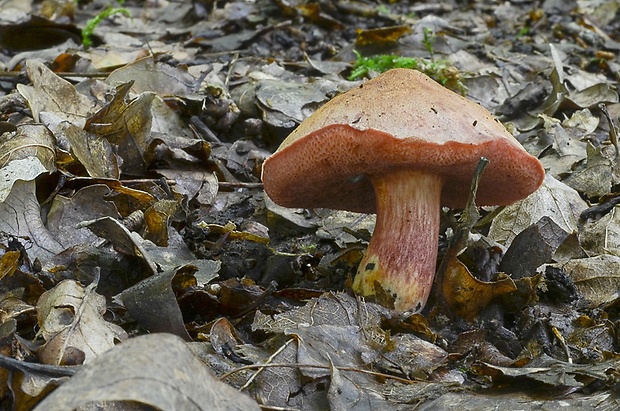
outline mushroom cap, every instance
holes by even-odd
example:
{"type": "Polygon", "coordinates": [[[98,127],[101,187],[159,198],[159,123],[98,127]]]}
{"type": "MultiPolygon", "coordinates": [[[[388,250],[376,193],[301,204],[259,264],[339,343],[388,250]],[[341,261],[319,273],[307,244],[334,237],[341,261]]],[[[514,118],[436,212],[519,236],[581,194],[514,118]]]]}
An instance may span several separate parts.
{"type": "Polygon", "coordinates": [[[486,157],[490,162],[480,180],[476,201],[477,205],[507,205],[526,197],[540,186],[544,177],[544,169],[538,160],[526,152],[516,139],[483,107],[445,88],[424,74],[411,69],[393,69],[329,101],[304,121],[282,143],[276,152],[264,162],[262,178],[265,190],[274,202],[289,207],[342,209],[367,213],[375,213],[375,195],[369,176],[387,174],[392,170],[407,168],[440,175],[444,182],[441,197],[442,205],[455,208],[463,208],[468,200],[473,173],[481,157],[486,157]]]}

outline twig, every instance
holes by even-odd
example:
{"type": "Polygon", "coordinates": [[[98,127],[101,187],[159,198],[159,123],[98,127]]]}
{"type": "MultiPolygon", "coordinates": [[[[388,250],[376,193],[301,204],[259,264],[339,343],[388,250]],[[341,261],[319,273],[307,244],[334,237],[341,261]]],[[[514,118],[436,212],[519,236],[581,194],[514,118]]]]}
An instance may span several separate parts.
{"type": "Polygon", "coordinates": [[[60,366],[44,364],[32,363],[19,360],[0,354],[0,367],[4,368],[11,371],[18,371],[26,373],[32,373],[52,377],[57,377],[72,376],[83,367],[81,366],[60,366]]]}
{"type": "MultiPolygon", "coordinates": [[[[245,366],[243,366],[231,371],[220,376],[220,380],[226,379],[236,372],[254,369],[275,368],[279,367],[298,368],[330,369],[329,366],[313,364],[285,363],[273,363],[271,364],[256,364],[245,366]]],[[[419,381],[402,378],[395,376],[374,371],[366,370],[350,367],[333,367],[340,371],[346,371],[357,372],[365,374],[393,380],[407,384],[415,384],[419,381]]]]}

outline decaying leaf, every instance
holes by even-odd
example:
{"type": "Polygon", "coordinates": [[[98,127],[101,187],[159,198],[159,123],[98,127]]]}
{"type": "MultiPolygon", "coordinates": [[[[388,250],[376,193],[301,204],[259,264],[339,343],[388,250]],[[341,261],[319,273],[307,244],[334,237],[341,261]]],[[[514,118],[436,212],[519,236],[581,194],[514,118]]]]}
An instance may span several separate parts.
{"type": "Polygon", "coordinates": [[[545,263],[551,262],[553,256],[556,251],[569,234],[558,226],[553,220],[545,216],[539,221],[527,228],[517,235],[503,257],[498,270],[508,273],[513,279],[527,277],[534,275],[538,267],[545,263]]]}
{"type": "Polygon", "coordinates": [[[580,294],[588,300],[594,306],[604,304],[612,301],[620,296],[620,257],[606,254],[596,256],[587,258],[571,260],[557,266],[563,269],[575,284],[580,294]]]}
{"type": "Polygon", "coordinates": [[[173,279],[177,273],[192,273],[196,271],[197,267],[186,266],[173,271],[156,274],[125,290],[118,297],[123,303],[132,317],[143,327],[150,332],[164,332],[174,334],[188,341],[191,339],[185,328],[181,311],[177,303],[172,286],[173,279]]]}
{"type": "Polygon", "coordinates": [[[161,97],[174,96],[186,96],[196,92],[198,85],[196,79],[185,70],[157,61],[151,56],[140,59],[115,70],[107,77],[106,82],[114,86],[131,83],[131,89],[136,93],[154,92],[161,97]]]}
{"type": "Polygon", "coordinates": [[[466,266],[457,259],[449,261],[444,272],[441,286],[443,298],[448,306],[461,317],[471,321],[477,316],[480,311],[488,305],[490,301],[499,296],[516,291],[516,286],[510,277],[504,277],[492,282],[484,282],[479,280],[472,276],[466,266]]]}
{"type": "MultiPolygon", "coordinates": [[[[74,44],[80,44],[80,31],[74,24],[60,24],[37,15],[28,14],[18,21],[14,21],[2,19],[3,24],[0,27],[0,46],[7,50],[12,50],[13,52],[46,49],[70,40],[74,44]],[[14,24],[5,24],[10,21],[14,24]]],[[[19,15],[18,10],[25,12],[31,8],[31,1],[22,2],[18,1],[6,1],[2,4],[2,10],[7,12],[5,17],[19,15]]]]}
{"type": "Polygon", "coordinates": [[[56,170],[55,162],[56,158],[55,151],[55,141],[54,137],[47,128],[39,124],[28,124],[19,126],[14,134],[0,139],[0,177],[0,202],[4,201],[9,194],[16,180],[29,181],[46,172],[51,173],[56,170]]]}
{"type": "Polygon", "coordinates": [[[147,165],[145,161],[145,154],[152,138],[150,134],[152,117],[151,108],[155,94],[147,92],[141,94],[134,99],[127,101],[132,82],[117,87],[117,93],[109,104],[88,118],[84,127],[86,131],[93,133],[104,138],[119,148],[117,154],[123,159],[122,172],[139,175],[144,172],[147,165]]]}
{"type": "Polygon", "coordinates": [[[159,246],[164,247],[168,245],[168,228],[169,220],[174,212],[176,211],[179,205],[177,201],[169,200],[160,200],[147,209],[144,213],[144,219],[145,225],[143,237],[159,246]]]}
{"type": "Polygon", "coordinates": [[[292,128],[298,123],[302,121],[316,108],[317,104],[326,101],[327,98],[325,94],[313,84],[302,84],[277,80],[266,79],[260,81],[256,89],[256,96],[261,105],[260,107],[263,111],[268,123],[278,127],[292,128]]]}
{"type": "Polygon", "coordinates": [[[300,366],[299,372],[306,377],[318,381],[333,374],[333,367],[346,368],[339,371],[336,387],[343,383],[347,391],[332,399],[335,407],[342,397],[355,399],[360,402],[360,407],[373,405],[391,408],[395,405],[388,403],[383,395],[366,396],[365,391],[381,392],[381,388],[376,385],[376,380],[365,373],[355,372],[354,369],[364,370],[370,365],[380,370],[388,370],[410,377],[427,378],[429,373],[445,362],[448,353],[438,347],[410,334],[391,337],[378,327],[381,313],[387,314],[386,310],[377,305],[369,303],[358,303],[347,294],[339,294],[325,294],[317,299],[313,299],[305,306],[277,315],[272,318],[257,312],[253,327],[274,334],[277,339],[278,334],[293,335],[297,344],[294,358],[298,364],[315,365],[311,368],[300,366]]]}
{"type": "Polygon", "coordinates": [[[605,144],[595,147],[589,143],[587,146],[587,158],[585,164],[581,167],[577,168],[564,182],[569,186],[591,198],[597,198],[609,193],[612,191],[612,187],[620,182],[620,168],[617,156],[616,148],[610,144],[605,144]]]}
{"type": "Polygon", "coordinates": [[[533,399],[531,395],[520,393],[494,393],[490,395],[485,392],[451,392],[443,395],[422,405],[418,410],[429,411],[435,410],[456,411],[461,411],[465,409],[473,409],[482,411],[507,410],[548,410],[559,411],[569,409],[593,411],[616,408],[620,399],[617,394],[612,392],[598,393],[582,396],[578,398],[544,399],[533,399]]]}
{"type": "Polygon", "coordinates": [[[46,342],[39,350],[39,357],[42,362],[49,364],[59,364],[68,362],[76,349],[84,354],[83,361],[87,363],[93,360],[97,356],[110,349],[117,343],[129,338],[121,327],[104,320],[103,315],[106,310],[106,299],[95,291],[96,283],[84,287],[72,280],[65,280],[51,290],[44,293],[37,304],[37,316],[40,329],[39,334],[46,342]]]}
{"type": "Polygon", "coordinates": [[[120,218],[118,211],[113,203],[103,198],[110,193],[110,189],[104,185],[94,184],[83,188],[78,191],[70,198],[59,195],[55,197],[47,214],[47,226],[50,232],[61,241],[65,248],[84,243],[91,244],[96,242],[98,238],[86,228],[80,228],[76,225],[84,221],[87,221],[105,216],[116,218],[120,218]]]}
{"type": "Polygon", "coordinates": [[[546,355],[542,355],[529,363],[526,367],[514,368],[496,366],[481,363],[476,365],[476,371],[481,374],[489,375],[495,378],[502,376],[505,377],[531,379],[536,382],[545,384],[549,387],[582,387],[595,380],[606,382],[609,380],[609,373],[617,372],[618,362],[614,360],[610,361],[606,361],[595,365],[572,364],[567,362],[557,360],[546,355]]]}
{"type": "Polygon", "coordinates": [[[136,256],[143,259],[151,274],[157,273],[157,268],[155,263],[148,258],[148,253],[143,249],[144,240],[136,233],[130,232],[124,225],[114,218],[108,217],[103,217],[93,220],[85,221],[78,224],[78,228],[87,227],[95,234],[100,237],[111,241],[116,250],[127,255],[136,256]]]}
{"type": "Polygon", "coordinates": [[[56,130],[57,135],[65,137],[70,145],[72,155],[83,165],[90,177],[95,178],[105,178],[118,179],[120,176],[120,165],[122,163],[109,141],[99,135],[94,134],[80,128],[70,123],[61,123],[56,130]]]}
{"type": "Polygon", "coordinates": [[[587,143],[581,140],[583,134],[567,127],[557,119],[553,117],[541,113],[539,116],[543,123],[543,129],[538,132],[538,143],[537,147],[546,146],[544,150],[545,155],[540,159],[544,166],[549,169],[554,177],[567,172],[577,163],[585,159],[587,143]]]}
{"type": "MultiPolygon", "coordinates": [[[[134,17],[115,16],[101,20],[95,30],[103,46],[82,50],[75,25],[52,22],[69,17],[88,31],[86,19],[99,13],[102,2],[80,2],[80,14],[72,0],[0,0],[0,87],[0,189],[0,384],[0,407],[18,411],[96,408],[125,409],[257,409],[258,403],[212,379],[207,367],[266,407],[297,409],[535,410],[618,409],[620,266],[618,131],[618,1],[508,2],[472,7],[470,2],[386,2],[278,0],[169,2],[124,2],[134,17]],[[363,55],[390,53],[405,59],[425,58],[424,69],[450,62],[458,68],[438,80],[446,86],[463,79],[469,97],[500,117],[526,149],[541,160],[549,176],[540,190],[524,201],[495,211],[485,209],[480,242],[449,248],[445,278],[437,278],[447,298],[434,300],[435,308],[451,305],[448,317],[440,308],[407,317],[345,294],[326,294],[326,290],[347,290],[373,227],[374,216],[327,210],[285,209],[265,199],[260,180],[262,164],[291,129],[335,95],[364,83],[346,80],[356,50],[363,55]],[[36,310],[41,317],[41,359],[55,363],[86,363],[78,375],[44,376],[50,366],[32,361],[36,310]],[[103,313],[132,331],[171,332],[182,338],[156,334],[116,344],[125,337],[122,330],[103,319],[103,313]],[[43,370],[43,375],[23,369],[3,369],[5,357],[43,370]],[[209,365],[205,366],[188,353],[188,345],[209,365]],[[104,296],[113,299],[107,311],[104,296]]],[[[451,211],[444,209],[440,245],[455,237],[451,211]]],[[[472,205],[460,215],[476,214],[472,205]]]]}

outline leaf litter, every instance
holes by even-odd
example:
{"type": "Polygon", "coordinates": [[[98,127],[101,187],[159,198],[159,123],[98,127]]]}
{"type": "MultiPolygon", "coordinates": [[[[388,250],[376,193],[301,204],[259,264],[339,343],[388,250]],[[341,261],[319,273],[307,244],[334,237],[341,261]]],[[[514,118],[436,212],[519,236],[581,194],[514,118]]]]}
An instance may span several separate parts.
{"type": "MultiPolygon", "coordinates": [[[[0,403],[20,409],[70,409],[90,403],[128,404],[133,401],[162,409],[202,409],[213,402],[223,409],[255,409],[259,406],[295,409],[560,409],[613,409],[618,407],[618,216],[617,124],[620,113],[617,89],[618,5],[593,1],[489,4],[330,2],[124,2],[132,17],[120,14],[102,20],[94,29],[92,47],[82,48],[80,31],[107,1],[78,4],[60,1],[28,2],[0,0],[0,173],[0,403]],[[454,250],[448,244],[458,234],[460,210],[443,210],[440,249],[451,288],[445,299],[435,298],[423,313],[406,317],[346,293],[372,231],[374,217],[331,210],[285,209],[268,200],[260,186],[261,164],[295,126],[332,97],[362,83],[348,80],[355,63],[381,58],[381,63],[422,61],[420,68],[441,66],[464,94],[492,111],[547,170],[544,186],[525,200],[503,208],[481,208],[479,221],[454,250]]],[[[370,66],[357,71],[373,77],[381,67],[370,66]]]]}

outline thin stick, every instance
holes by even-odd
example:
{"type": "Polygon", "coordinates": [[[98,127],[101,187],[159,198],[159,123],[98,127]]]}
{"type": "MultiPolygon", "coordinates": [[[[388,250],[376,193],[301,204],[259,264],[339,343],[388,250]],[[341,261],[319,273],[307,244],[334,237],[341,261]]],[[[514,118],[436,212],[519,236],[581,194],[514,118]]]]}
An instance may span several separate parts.
{"type": "MultiPolygon", "coordinates": [[[[236,372],[253,369],[259,369],[280,367],[297,368],[331,369],[329,366],[313,364],[285,363],[274,363],[270,364],[256,364],[243,366],[224,374],[219,377],[222,380],[226,379],[236,372]]],[[[407,384],[414,384],[419,381],[402,378],[395,376],[374,371],[366,370],[350,367],[333,367],[340,371],[346,371],[357,372],[393,380],[407,384]]],[[[244,389],[250,382],[249,380],[241,389],[244,389]]]]}

